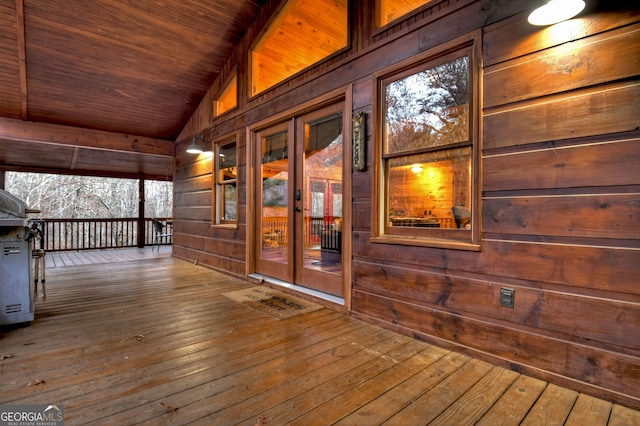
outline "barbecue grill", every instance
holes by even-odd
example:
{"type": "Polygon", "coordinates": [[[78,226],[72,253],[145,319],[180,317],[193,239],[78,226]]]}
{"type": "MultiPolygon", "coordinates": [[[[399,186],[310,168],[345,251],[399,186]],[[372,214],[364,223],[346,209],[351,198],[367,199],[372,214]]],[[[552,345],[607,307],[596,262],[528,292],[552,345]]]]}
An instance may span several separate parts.
{"type": "Polygon", "coordinates": [[[19,323],[28,323],[34,319],[33,295],[34,291],[31,268],[32,244],[31,232],[25,203],[6,191],[0,190],[0,325],[19,323]]]}

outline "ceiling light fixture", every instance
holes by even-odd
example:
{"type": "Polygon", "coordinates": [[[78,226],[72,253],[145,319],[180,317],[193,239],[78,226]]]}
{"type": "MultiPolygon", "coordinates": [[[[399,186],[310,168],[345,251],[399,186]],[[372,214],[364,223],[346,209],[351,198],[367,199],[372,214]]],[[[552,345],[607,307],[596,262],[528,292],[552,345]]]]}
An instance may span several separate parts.
{"type": "Polygon", "coordinates": [[[203,142],[204,140],[204,135],[199,135],[201,136],[193,137],[192,142],[188,147],[187,146],[186,152],[192,154],[199,154],[203,153],[203,149],[198,145],[198,140],[203,142]]]}
{"type": "Polygon", "coordinates": [[[585,2],[581,0],[550,0],[545,4],[532,11],[528,18],[528,22],[533,25],[540,26],[546,26],[561,22],[572,18],[581,12],[585,7],[585,2]]]}

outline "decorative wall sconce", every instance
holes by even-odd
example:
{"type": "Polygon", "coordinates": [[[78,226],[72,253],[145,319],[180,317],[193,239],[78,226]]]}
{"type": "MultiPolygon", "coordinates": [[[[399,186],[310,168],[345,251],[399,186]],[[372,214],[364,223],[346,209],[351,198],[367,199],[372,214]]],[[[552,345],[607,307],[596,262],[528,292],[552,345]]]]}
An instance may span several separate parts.
{"type": "Polygon", "coordinates": [[[585,7],[585,2],[581,0],[551,0],[534,10],[528,17],[528,22],[533,25],[544,26],[555,24],[572,18],[581,12],[585,7]]]}
{"type": "Polygon", "coordinates": [[[360,171],[364,171],[366,166],[365,154],[366,150],[366,132],[365,119],[366,115],[362,112],[353,113],[352,122],[353,142],[353,169],[360,171]]]}
{"type": "Polygon", "coordinates": [[[203,142],[204,142],[204,135],[200,135],[196,137],[193,137],[192,142],[188,147],[187,146],[186,152],[192,154],[200,154],[204,151],[202,147],[198,145],[198,141],[203,142]]]}

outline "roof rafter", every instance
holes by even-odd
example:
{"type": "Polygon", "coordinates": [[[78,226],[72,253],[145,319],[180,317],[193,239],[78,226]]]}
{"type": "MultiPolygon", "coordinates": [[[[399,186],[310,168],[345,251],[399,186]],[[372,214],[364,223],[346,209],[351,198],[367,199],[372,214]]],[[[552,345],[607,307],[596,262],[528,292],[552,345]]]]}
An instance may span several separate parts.
{"type": "Polygon", "coordinates": [[[26,67],[26,48],[25,35],[24,12],[24,0],[16,0],[16,25],[19,71],[20,90],[21,110],[21,118],[26,121],[28,114],[28,93],[26,67]]]}
{"type": "Polygon", "coordinates": [[[142,153],[163,156],[173,156],[174,146],[173,141],[88,129],[52,124],[24,121],[0,117],[0,139],[15,141],[25,141],[56,145],[67,145],[99,150],[142,153]]]}

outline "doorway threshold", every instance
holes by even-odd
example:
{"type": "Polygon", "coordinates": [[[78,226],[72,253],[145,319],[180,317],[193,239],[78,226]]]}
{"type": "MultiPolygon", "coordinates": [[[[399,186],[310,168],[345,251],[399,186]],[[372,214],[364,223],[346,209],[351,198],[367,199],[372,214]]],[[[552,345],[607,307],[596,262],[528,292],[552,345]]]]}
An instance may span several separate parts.
{"type": "Polygon", "coordinates": [[[296,292],[302,293],[324,300],[343,306],[345,305],[345,299],[340,297],[305,287],[260,274],[255,273],[248,276],[250,278],[292,290],[296,292]]]}

